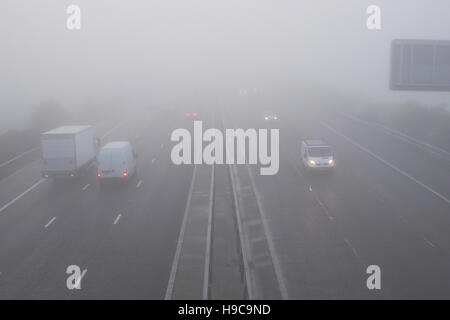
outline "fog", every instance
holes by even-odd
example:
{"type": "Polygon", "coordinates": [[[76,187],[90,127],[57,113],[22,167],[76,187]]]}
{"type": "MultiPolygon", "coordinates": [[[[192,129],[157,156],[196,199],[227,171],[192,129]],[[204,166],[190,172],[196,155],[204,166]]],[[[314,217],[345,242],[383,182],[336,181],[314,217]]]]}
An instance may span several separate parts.
{"type": "Polygon", "coordinates": [[[390,92],[388,88],[390,40],[398,38],[450,39],[449,0],[419,0],[375,1],[353,0],[338,1],[330,0],[303,1],[297,0],[168,0],[162,1],[64,0],[2,0],[0,4],[0,108],[2,116],[0,120],[0,133],[9,128],[27,126],[31,110],[44,100],[54,100],[72,112],[98,104],[115,104],[124,108],[134,105],[148,105],[166,102],[182,104],[216,94],[231,94],[242,88],[261,88],[267,90],[284,85],[306,87],[326,95],[328,90],[360,95],[372,100],[404,101],[414,100],[431,105],[450,102],[449,93],[428,93],[390,92]],[[370,32],[366,27],[366,9],[371,3],[381,6],[382,30],[370,32]],[[66,7],[76,3],[81,9],[81,30],[70,31],[66,27],[66,7]]]}

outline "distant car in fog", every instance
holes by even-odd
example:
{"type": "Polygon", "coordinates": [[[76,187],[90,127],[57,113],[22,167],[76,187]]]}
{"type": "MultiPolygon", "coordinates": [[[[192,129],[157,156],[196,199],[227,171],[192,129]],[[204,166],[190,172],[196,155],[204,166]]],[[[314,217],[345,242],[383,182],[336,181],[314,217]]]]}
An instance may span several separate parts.
{"type": "Polygon", "coordinates": [[[271,122],[276,122],[280,119],[278,114],[272,111],[265,111],[264,110],[263,117],[264,122],[268,123],[271,122]]]}
{"type": "Polygon", "coordinates": [[[198,112],[196,111],[187,111],[189,112],[185,112],[185,118],[188,119],[197,120],[199,116],[198,112]]]}
{"type": "Polygon", "coordinates": [[[102,182],[107,181],[126,181],[135,175],[137,171],[137,154],[129,141],[117,141],[115,142],[111,142],[102,147],[97,158],[97,176],[102,182]]]}
{"type": "Polygon", "coordinates": [[[305,140],[301,142],[301,159],[304,167],[309,170],[329,170],[334,168],[335,164],[334,153],[330,146],[324,142],[320,140],[305,140]]]}
{"type": "Polygon", "coordinates": [[[42,174],[44,178],[74,177],[79,175],[82,172],[95,160],[97,148],[94,138],[94,131],[92,126],[63,126],[46,132],[41,135],[42,169],[42,174]]]}

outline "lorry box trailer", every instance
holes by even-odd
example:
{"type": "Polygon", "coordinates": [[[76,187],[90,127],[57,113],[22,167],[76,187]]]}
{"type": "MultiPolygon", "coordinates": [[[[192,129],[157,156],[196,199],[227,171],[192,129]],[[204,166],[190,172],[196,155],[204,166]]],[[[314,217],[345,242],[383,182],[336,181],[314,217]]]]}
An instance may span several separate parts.
{"type": "Polygon", "coordinates": [[[42,169],[42,174],[44,178],[65,177],[75,177],[83,170],[87,168],[96,158],[96,149],[94,137],[94,130],[92,126],[63,126],[46,132],[41,135],[42,169]]]}

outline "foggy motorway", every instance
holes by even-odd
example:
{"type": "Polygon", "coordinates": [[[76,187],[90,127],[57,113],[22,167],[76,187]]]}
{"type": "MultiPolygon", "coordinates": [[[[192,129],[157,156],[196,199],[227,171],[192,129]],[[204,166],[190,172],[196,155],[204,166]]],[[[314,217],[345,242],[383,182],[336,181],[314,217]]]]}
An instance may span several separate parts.
{"type": "Polygon", "coordinates": [[[153,0],[126,2],[118,0],[39,1],[39,6],[24,0],[2,0],[0,6],[0,249],[0,300],[170,300],[160,305],[194,300],[201,307],[223,300],[238,301],[252,310],[263,310],[277,300],[325,300],[450,299],[450,49],[449,0],[376,0],[317,1],[231,0],[153,0]]]}
{"type": "MultiPolygon", "coordinates": [[[[449,265],[449,235],[447,231],[450,193],[448,170],[437,172],[431,168],[449,168],[448,159],[337,113],[327,117],[311,114],[305,118],[280,122],[280,170],[277,176],[259,176],[257,166],[249,166],[255,185],[256,201],[265,215],[288,299],[393,298],[443,298],[449,296],[450,284],[446,276],[449,265]],[[332,174],[308,174],[299,164],[298,141],[312,135],[319,135],[328,141],[336,151],[337,167],[332,174]],[[366,268],[374,263],[383,270],[382,291],[369,291],[366,286],[366,268]]],[[[113,120],[95,129],[108,134],[102,140],[127,139],[134,142],[139,153],[139,169],[137,177],[125,185],[100,188],[93,169],[91,173],[67,184],[40,180],[38,159],[33,157],[19,167],[2,167],[0,223],[0,298],[65,299],[118,299],[164,299],[188,200],[191,196],[194,165],[176,166],[170,160],[171,141],[169,136],[174,127],[189,127],[193,124],[179,116],[170,120],[162,113],[144,113],[137,119],[122,119],[119,126],[113,120]],[[69,291],[66,287],[66,267],[75,264],[87,270],[82,280],[82,290],[69,291]]],[[[231,184],[226,175],[216,175],[216,180],[210,179],[211,167],[199,164],[195,180],[203,180],[206,187],[231,184]]],[[[227,118],[238,127],[256,127],[261,120],[250,113],[230,113],[227,118]]],[[[177,296],[202,299],[202,293],[186,287],[177,296]]],[[[234,298],[243,298],[242,286],[224,293],[234,298]]],[[[224,288],[212,283],[210,295],[220,295],[224,288]]],[[[189,275],[204,275],[204,269],[195,270],[193,263],[189,275]]],[[[209,216],[205,214],[197,219],[207,225],[209,216]]],[[[226,275],[216,275],[213,280],[220,283],[226,275]]],[[[175,281],[183,281],[183,271],[179,271],[175,281]]],[[[214,165],[217,171],[229,166],[214,165]]],[[[247,165],[236,165],[241,172],[247,165]]],[[[207,242],[207,235],[197,241],[207,242]]],[[[234,260],[236,270],[241,262],[234,260]]],[[[189,248],[185,243],[181,253],[189,248]]],[[[214,258],[210,269],[215,269],[214,258]]]]}

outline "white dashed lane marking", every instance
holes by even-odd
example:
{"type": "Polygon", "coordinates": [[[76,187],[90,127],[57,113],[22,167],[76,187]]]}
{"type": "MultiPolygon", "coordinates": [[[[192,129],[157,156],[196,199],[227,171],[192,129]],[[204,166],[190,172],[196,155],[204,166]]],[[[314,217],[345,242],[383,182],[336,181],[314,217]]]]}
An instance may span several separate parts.
{"type": "Polygon", "coordinates": [[[335,133],[339,136],[343,138],[359,149],[365,152],[371,156],[402,175],[431,193],[442,200],[448,204],[450,204],[450,199],[446,197],[427,185],[423,183],[414,177],[377,155],[368,149],[359,144],[352,139],[348,137],[334,128],[328,124],[324,122],[321,123],[331,131],[335,133]]]}
{"type": "Polygon", "coordinates": [[[17,160],[30,153],[39,149],[40,148],[35,148],[31,149],[5,162],[0,164],[0,168],[5,166],[17,160]]]}
{"type": "Polygon", "coordinates": [[[428,238],[423,237],[423,239],[427,244],[433,248],[436,248],[436,245],[427,239],[428,238]]]}
{"type": "Polygon", "coordinates": [[[316,196],[316,200],[319,205],[330,221],[333,221],[334,219],[334,218],[330,213],[328,209],[324,203],[316,196]]]}
{"type": "Polygon", "coordinates": [[[356,250],[353,245],[352,245],[348,239],[344,239],[344,240],[346,244],[351,250],[355,256],[356,257],[358,257],[357,251],[356,250]]]}
{"type": "Polygon", "coordinates": [[[116,225],[120,219],[122,215],[120,213],[115,220],[113,224],[116,225]]]}
{"type": "Polygon", "coordinates": [[[29,188],[23,192],[15,198],[10,201],[4,205],[0,208],[0,213],[1,213],[12,205],[20,199],[38,186],[45,181],[46,181],[45,179],[41,179],[38,181],[29,188]]]}
{"type": "Polygon", "coordinates": [[[56,217],[53,217],[45,226],[45,228],[48,228],[56,219],[56,217]]]}
{"type": "Polygon", "coordinates": [[[103,139],[110,135],[110,134],[121,126],[121,123],[119,123],[117,124],[103,135],[102,134],[101,139],[103,139]]]}

